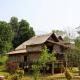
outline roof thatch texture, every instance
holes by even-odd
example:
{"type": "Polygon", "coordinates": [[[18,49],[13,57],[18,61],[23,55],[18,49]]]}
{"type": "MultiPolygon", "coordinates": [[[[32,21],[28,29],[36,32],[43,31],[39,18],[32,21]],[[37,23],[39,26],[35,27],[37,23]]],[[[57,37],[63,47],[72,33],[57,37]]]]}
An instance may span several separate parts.
{"type": "Polygon", "coordinates": [[[49,33],[49,34],[37,36],[35,36],[26,41],[17,47],[15,50],[17,50],[22,49],[27,47],[25,46],[32,45],[41,44],[45,42],[52,34],[53,33],[49,33]]]}
{"type": "Polygon", "coordinates": [[[18,50],[12,51],[6,54],[17,54],[20,53],[18,54],[23,53],[27,53],[27,50],[25,49],[21,50],[18,50]]]}

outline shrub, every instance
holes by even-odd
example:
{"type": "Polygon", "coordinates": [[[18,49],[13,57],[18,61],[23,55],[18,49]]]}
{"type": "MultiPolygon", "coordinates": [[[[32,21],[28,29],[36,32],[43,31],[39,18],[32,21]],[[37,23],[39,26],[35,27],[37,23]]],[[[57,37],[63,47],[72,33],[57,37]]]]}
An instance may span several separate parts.
{"type": "Polygon", "coordinates": [[[5,80],[12,80],[12,76],[14,75],[7,74],[9,75],[5,75],[5,80]]]}
{"type": "Polygon", "coordinates": [[[24,71],[22,70],[16,70],[14,74],[5,75],[5,79],[8,80],[21,80],[24,74],[24,71]]]}
{"type": "Polygon", "coordinates": [[[37,65],[33,64],[35,65],[32,65],[33,72],[33,76],[34,80],[38,80],[38,78],[40,74],[40,66],[36,64],[37,65]]]}
{"type": "Polygon", "coordinates": [[[3,62],[0,62],[0,65],[3,65],[3,62]]]}
{"type": "Polygon", "coordinates": [[[72,70],[73,73],[77,73],[79,71],[77,67],[73,67],[72,70]]]}
{"type": "Polygon", "coordinates": [[[16,72],[15,72],[18,76],[20,80],[22,78],[24,74],[24,70],[18,70],[20,69],[16,70],[16,72]]]}
{"type": "Polygon", "coordinates": [[[72,75],[70,71],[68,71],[70,70],[66,68],[65,71],[65,76],[67,80],[71,80],[72,79],[72,75]]]}
{"type": "Polygon", "coordinates": [[[15,73],[15,74],[11,76],[11,80],[20,80],[19,77],[19,75],[15,73]]]}

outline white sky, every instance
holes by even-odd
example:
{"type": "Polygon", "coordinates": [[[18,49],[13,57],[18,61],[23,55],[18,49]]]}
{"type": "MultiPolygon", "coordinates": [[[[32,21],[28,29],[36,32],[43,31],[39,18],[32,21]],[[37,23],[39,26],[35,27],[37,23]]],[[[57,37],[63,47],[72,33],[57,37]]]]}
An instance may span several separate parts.
{"type": "Polygon", "coordinates": [[[74,30],[72,29],[74,29],[80,25],[80,0],[0,0],[0,20],[4,20],[9,21],[10,19],[10,17],[15,16],[19,18],[19,20],[23,18],[24,19],[26,19],[34,29],[37,32],[50,32],[54,29],[59,29],[63,30],[68,29],[66,30],[70,29],[73,33],[74,30]]]}

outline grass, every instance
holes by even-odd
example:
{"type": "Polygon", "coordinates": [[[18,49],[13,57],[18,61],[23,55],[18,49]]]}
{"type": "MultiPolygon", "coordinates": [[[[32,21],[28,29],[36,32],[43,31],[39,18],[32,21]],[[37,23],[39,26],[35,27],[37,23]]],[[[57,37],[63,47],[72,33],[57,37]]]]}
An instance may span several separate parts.
{"type": "Polygon", "coordinates": [[[0,56],[0,72],[4,71],[5,69],[5,65],[8,58],[5,54],[5,56],[1,55],[0,56]]]}
{"type": "Polygon", "coordinates": [[[6,56],[1,55],[0,56],[0,76],[5,76],[10,74],[4,70],[6,70],[5,66],[6,62],[6,60],[9,58],[5,55],[6,56]]]}
{"type": "Polygon", "coordinates": [[[0,72],[1,72],[5,71],[5,65],[0,65],[0,72]]]}
{"type": "Polygon", "coordinates": [[[66,80],[65,76],[63,75],[65,74],[56,74],[52,75],[48,75],[44,77],[43,76],[43,80],[59,80],[57,79],[62,80],[66,80]]]}
{"type": "Polygon", "coordinates": [[[4,76],[10,74],[7,72],[0,72],[0,76],[4,76]]]}
{"type": "MultiPolygon", "coordinates": [[[[64,73],[60,74],[48,75],[41,76],[38,80],[67,80],[65,77],[64,73]]],[[[33,80],[32,76],[26,75],[20,80],[33,80]]],[[[10,75],[9,74],[8,72],[0,72],[0,76],[10,75]]],[[[70,80],[80,80],[80,76],[74,76],[73,79],[70,80]]]]}
{"type": "Polygon", "coordinates": [[[6,56],[0,55],[0,62],[5,63],[8,58],[8,56],[4,55],[6,56]]]}

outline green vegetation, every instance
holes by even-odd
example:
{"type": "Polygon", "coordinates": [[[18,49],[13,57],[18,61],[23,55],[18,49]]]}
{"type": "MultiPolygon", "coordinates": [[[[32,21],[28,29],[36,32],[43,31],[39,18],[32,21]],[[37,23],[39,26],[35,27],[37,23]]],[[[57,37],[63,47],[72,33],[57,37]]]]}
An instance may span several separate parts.
{"type": "Polygon", "coordinates": [[[12,42],[13,44],[14,49],[15,48],[25,41],[34,36],[35,34],[34,30],[33,29],[27,21],[23,19],[22,20],[18,22],[18,18],[14,17],[11,17],[10,24],[10,25],[12,29],[13,35],[14,33],[12,42]]]}
{"type": "Polygon", "coordinates": [[[41,54],[38,60],[34,62],[36,64],[33,64],[33,72],[34,76],[33,74],[34,80],[38,80],[38,78],[40,74],[40,70],[43,70],[43,74],[45,72],[46,68],[49,68],[49,66],[45,64],[49,63],[47,62],[53,63],[54,63],[54,62],[56,59],[54,55],[56,53],[49,53],[47,48],[46,45],[44,49],[43,49],[41,54]]]}
{"type": "Polygon", "coordinates": [[[66,34],[66,32],[61,30],[54,30],[51,32],[53,32],[58,36],[62,36],[66,34]]]}
{"type": "Polygon", "coordinates": [[[10,26],[7,22],[1,21],[0,22],[0,54],[3,53],[5,53],[10,50],[12,46],[11,47],[12,42],[11,44],[12,38],[12,34],[13,36],[12,31],[12,30],[10,26]]]}
{"type": "Polygon", "coordinates": [[[67,32],[60,30],[54,30],[51,32],[53,32],[58,36],[60,36],[64,38],[62,39],[66,42],[69,42],[70,40],[70,38],[68,34],[70,33],[67,34],[67,32]]]}
{"type": "Polygon", "coordinates": [[[0,54],[6,53],[13,49],[14,49],[18,46],[23,42],[27,40],[35,35],[35,33],[33,29],[27,21],[23,19],[20,21],[17,20],[19,19],[15,17],[11,17],[11,19],[9,23],[4,21],[0,21],[0,54]]]}
{"type": "Polygon", "coordinates": [[[24,76],[24,71],[22,70],[15,70],[17,71],[13,74],[9,74],[4,77],[8,80],[22,80],[23,74],[24,76]]]}
{"type": "Polygon", "coordinates": [[[65,70],[65,76],[67,80],[71,80],[72,79],[72,75],[69,69],[67,67],[65,70]]]}
{"type": "MultiPolygon", "coordinates": [[[[66,56],[65,54],[65,59],[67,64],[66,65],[65,73],[61,74],[53,75],[47,76],[49,75],[44,76],[44,74],[42,75],[40,75],[40,70],[43,69],[43,74],[45,71],[47,67],[48,70],[49,66],[45,63],[49,62],[54,63],[54,62],[56,59],[54,54],[56,53],[52,52],[54,53],[49,53],[48,49],[46,47],[42,50],[42,54],[41,54],[39,59],[36,62],[35,60],[33,66],[32,64],[33,72],[33,79],[31,74],[30,76],[24,75],[24,71],[22,70],[18,70],[14,71],[14,74],[10,73],[6,71],[6,62],[8,58],[9,57],[4,54],[5,53],[15,48],[22,43],[30,38],[35,35],[35,33],[33,29],[27,21],[23,19],[20,21],[17,20],[19,19],[15,17],[11,17],[11,19],[9,23],[8,23],[4,21],[0,21],[0,55],[1,53],[0,58],[0,75],[4,75],[6,78],[6,80],[34,80],[32,79],[37,80],[59,80],[57,79],[62,80],[74,80],[72,79],[76,80],[80,80],[80,76],[79,78],[80,74],[80,35],[79,33],[79,37],[78,37],[74,40],[75,42],[75,48],[68,49],[66,53],[68,54],[66,56]],[[74,67],[75,65],[75,69],[74,67]]],[[[61,36],[65,35],[65,32],[64,31],[54,30],[52,31],[54,32],[58,35],[63,35],[61,36]]],[[[70,38],[66,36],[64,37],[65,41],[68,41],[69,39],[70,38]]]]}
{"type": "Polygon", "coordinates": [[[5,71],[6,70],[5,66],[6,68],[6,62],[8,58],[5,54],[5,56],[1,55],[0,56],[0,71],[5,71]]]}

